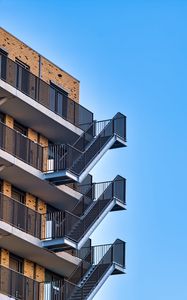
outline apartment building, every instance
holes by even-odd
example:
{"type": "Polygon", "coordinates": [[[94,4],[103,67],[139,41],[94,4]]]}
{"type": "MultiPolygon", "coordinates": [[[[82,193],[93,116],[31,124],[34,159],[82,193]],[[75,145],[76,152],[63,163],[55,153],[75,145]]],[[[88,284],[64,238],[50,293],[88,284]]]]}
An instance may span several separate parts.
{"type": "Polygon", "coordinates": [[[0,299],[49,300],[91,300],[111,274],[123,274],[125,270],[125,242],[119,239],[108,245],[92,245],[91,235],[108,213],[126,210],[126,179],[119,175],[107,182],[94,182],[94,178],[89,174],[92,169],[108,150],[126,146],[126,117],[121,113],[116,113],[112,119],[96,122],[94,114],[79,103],[79,81],[2,28],[0,28],[0,299]]]}

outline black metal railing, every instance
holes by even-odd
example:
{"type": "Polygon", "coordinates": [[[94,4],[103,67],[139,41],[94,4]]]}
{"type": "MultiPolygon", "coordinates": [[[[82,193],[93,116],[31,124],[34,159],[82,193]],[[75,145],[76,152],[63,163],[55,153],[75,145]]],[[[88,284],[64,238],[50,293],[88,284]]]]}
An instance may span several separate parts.
{"type": "Polygon", "coordinates": [[[36,211],[19,202],[12,198],[8,197],[1,193],[0,194],[0,220],[1,220],[25,232],[30,234],[35,237],[41,239],[41,233],[42,215],[36,211]]]}
{"type": "MultiPolygon", "coordinates": [[[[113,264],[121,267],[123,271],[125,268],[125,242],[118,239],[112,244],[102,245],[89,247],[88,249],[83,247],[82,249],[77,251],[78,252],[85,251],[86,255],[82,262],[81,262],[77,268],[70,276],[67,280],[52,282],[44,282],[44,288],[46,299],[47,300],[53,299],[58,300],[84,300],[88,297],[98,284],[113,264]]],[[[77,257],[83,254],[77,253],[77,257]]]]}
{"type": "MultiPolygon", "coordinates": [[[[114,199],[116,199],[126,205],[126,180],[120,176],[117,176],[114,180],[110,182],[100,183],[93,185],[94,194],[90,204],[85,212],[85,209],[82,217],[79,216],[67,211],[63,212],[59,212],[49,213],[46,215],[47,227],[49,226],[50,229],[46,231],[46,239],[55,239],[65,237],[77,243],[78,243],[89,230],[95,222],[107,208],[114,199]]],[[[83,206],[83,205],[79,207],[79,215],[83,206]]],[[[77,212],[76,208],[73,210],[77,212]]]]}
{"type": "Polygon", "coordinates": [[[90,125],[93,121],[93,113],[88,110],[62,93],[60,90],[55,89],[55,87],[50,85],[21,66],[6,56],[0,53],[0,78],[23,93],[30,97],[41,104],[49,109],[59,115],[66,120],[79,127],[85,131],[90,125]]]}
{"type": "Polygon", "coordinates": [[[70,300],[76,299],[80,299],[84,300],[89,296],[113,264],[116,264],[124,270],[125,268],[125,242],[120,240],[116,240],[113,245],[108,245],[96,246],[92,247],[92,260],[91,267],[83,278],[79,282],[79,283],[73,290],[71,289],[67,299],[70,300]]]}
{"type": "Polygon", "coordinates": [[[93,180],[92,175],[88,174],[83,180],[81,183],[75,182],[71,183],[67,183],[66,186],[67,186],[84,195],[86,195],[86,194],[91,187],[93,183],[93,180]]]}
{"type": "Polygon", "coordinates": [[[8,296],[14,299],[19,300],[40,300],[40,283],[32,279],[27,277],[22,274],[12,270],[3,266],[0,266],[0,293],[8,296]]]}
{"type": "Polygon", "coordinates": [[[78,284],[80,281],[85,275],[91,267],[92,265],[92,255],[93,251],[92,247],[82,247],[82,249],[78,251],[75,251],[75,256],[77,257],[81,257],[82,259],[82,261],[80,263],[70,276],[69,275],[68,281],[72,282],[70,283],[78,284]]]}
{"type": "Polygon", "coordinates": [[[120,138],[121,140],[126,141],[126,117],[120,113],[117,113],[113,119],[104,121],[96,122],[93,123],[93,128],[92,126],[88,129],[91,130],[91,134],[88,134],[89,138],[87,138],[87,133],[85,133],[72,145],[53,145],[49,146],[48,150],[50,154],[51,160],[51,164],[48,165],[48,171],[55,172],[53,171],[69,170],[76,175],[80,175],[94,159],[102,150],[114,135],[120,138]]]}
{"type": "Polygon", "coordinates": [[[13,129],[8,127],[4,123],[0,122],[0,149],[1,149],[20,159],[30,165],[39,170],[43,171],[43,150],[44,148],[40,145],[32,141],[25,136],[13,129]]]}

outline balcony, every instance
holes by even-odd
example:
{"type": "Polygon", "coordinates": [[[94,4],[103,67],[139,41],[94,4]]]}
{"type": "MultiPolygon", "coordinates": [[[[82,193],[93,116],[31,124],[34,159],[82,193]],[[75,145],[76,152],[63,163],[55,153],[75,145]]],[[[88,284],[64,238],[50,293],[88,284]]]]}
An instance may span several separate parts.
{"type": "Polygon", "coordinates": [[[49,155],[50,159],[48,163],[48,170],[45,175],[45,179],[56,184],[56,185],[65,183],[66,182],[82,182],[89,172],[107,151],[112,148],[126,147],[126,117],[120,113],[117,113],[113,119],[104,121],[94,122],[91,125],[76,141],[73,145],[53,145],[48,147],[49,155]]]}
{"type": "Polygon", "coordinates": [[[41,199],[45,199],[46,202],[52,205],[58,209],[65,210],[63,209],[71,210],[82,196],[79,192],[75,191],[68,187],[56,187],[55,185],[51,184],[44,180],[43,168],[47,167],[48,154],[42,146],[32,141],[25,136],[21,134],[15,130],[8,127],[4,123],[0,122],[0,177],[5,180],[10,181],[11,183],[19,188],[37,196],[41,199]]]}
{"type": "Polygon", "coordinates": [[[77,249],[80,249],[85,243],[89,237],[96,228],[110,211],[119,210],[124,210],[126,207],[126,181],[122,176],[117,176],[113,181],[95,184],[92,184],[90,189],[87,190],[87,192],[74,208],[71,213],[67,211],[63,212],[58,212],[50,213],[46,215],[46,235],[43,242],[43,246],[49,249],[66,249],[70,247],[77,249]]]}
{"type": "Polygon", "coordinates": [[[54,253],[43,248],[41,238],[45,235],[46,225],[45,215],[42,215],[35,211],[27,207],[23,204],[15,200],[0,193],[0,238],[0,247],[1,247],[10,251],[14,248],[14,253],[20,256],[34,261],[39,264],[41,264],[45,267],[60,275],[66,276],[66,277],[70,275],[80,262],[80,258],[73,256],[69,253],[64,252],[54,253]]]}
{"type": "Polygon", "coordinates": [[[48,84],[41,79],[31,73],[3,54],[0,54],[0,110],[5,113],[10,115],[19,122],[41,133],[51,141],[55,143],[68,143],[72,144],[89,126],[93,121],[93,114],[88,110],[79,104],[64,95],[53,87],[48,84]],[[56,108],[54,105],[55,101],[57,103],[56,108]]]}

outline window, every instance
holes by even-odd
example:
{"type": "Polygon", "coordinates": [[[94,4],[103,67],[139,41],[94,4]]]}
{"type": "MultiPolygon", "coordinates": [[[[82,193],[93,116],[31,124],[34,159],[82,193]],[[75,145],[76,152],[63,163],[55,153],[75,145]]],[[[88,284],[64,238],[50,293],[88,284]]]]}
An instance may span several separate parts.
{"type": "Polygon", "coordinates": [[[65,117],[66,119],[67,115],[67,103],[68,93],[59,87],[55,85],[55,84],[51,82],[50,85],[51,86],[50,93],[50,109],[61,116],[65,117]]]}
{"type": "Polygon", "coordinates": [[[30,71],[29,73],[30,67],[26,64],[24,63],[20,60],[16,58],[15,63],[16,61],[17,67],[17,75],[16,84],[17,88],[23,92],[23,93],[28,94],[29,94],[30,71]]]}
{"type": "Polygon", "coordinates": [[[4,115],[1,111],[0,113],[0,122],[4,123],[5,116],[4,115]]]}
{"type": "Polygon", "coordinates": [[[9,266],[10,268],[11,269],[17,272],[22,273],[23,273],[23,259],[18,256],[14,255],[15,254],[10,254],[9,266]]]}
{"type": "Polygon", "coordinates": [[[8,55],[6,51],[0,48],[0,78],[4,80],[6,80],[6,75],[7,71],[6,73],[7,65],[7,55],[8,55]]]}
{"type": "Polygon", "coordinates": [[[52,213],[58,211],[58,209],[48,204],[47,205],[47,213],[52,213]]]}
{"type": "Polygon", "coordinates": [[[63,277],[60,276],[48,270],[46,270],[45,273],[45,281],[50,282],[52,282],[53,280],[53,282],[61,280],[63,280],[63,277]]]}
{"type": "Polygon", "coordinates": [[[25,192],[22,191],[14,187],[12,187],[12,192],[11,194],[12,198],[16,200],[21,203],[25,204],[25,192]]]}
{"type": "Polygon", "coordinates": [[[15,122],[14,123],[14,129],[20,133],[26,136],[27,136],[27,128],[20,124],[21,123],[15,122]]]}

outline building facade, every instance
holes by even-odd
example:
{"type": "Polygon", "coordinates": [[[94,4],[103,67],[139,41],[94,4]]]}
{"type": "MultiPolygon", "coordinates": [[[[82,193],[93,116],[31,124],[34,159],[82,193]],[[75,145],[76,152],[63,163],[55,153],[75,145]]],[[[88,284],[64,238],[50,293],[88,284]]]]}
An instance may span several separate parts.
{"type": "Polygon", "coordinates": [[[111,120],[95,121],[93,113],[79,104],[79,81],[2,28],[0,28],[0,299],[49,300],[91,300],[109,276],[113,274],[123,274],[125,270],[125,242],[118,239],[112,244],[93,246],[90,237],[93,232],[109,212],[126,210],[126,179],[119,175],[109,182],[95,183],[89,172],[108,150],[126,146],[126,117],[118,112],[111,120]]]}

